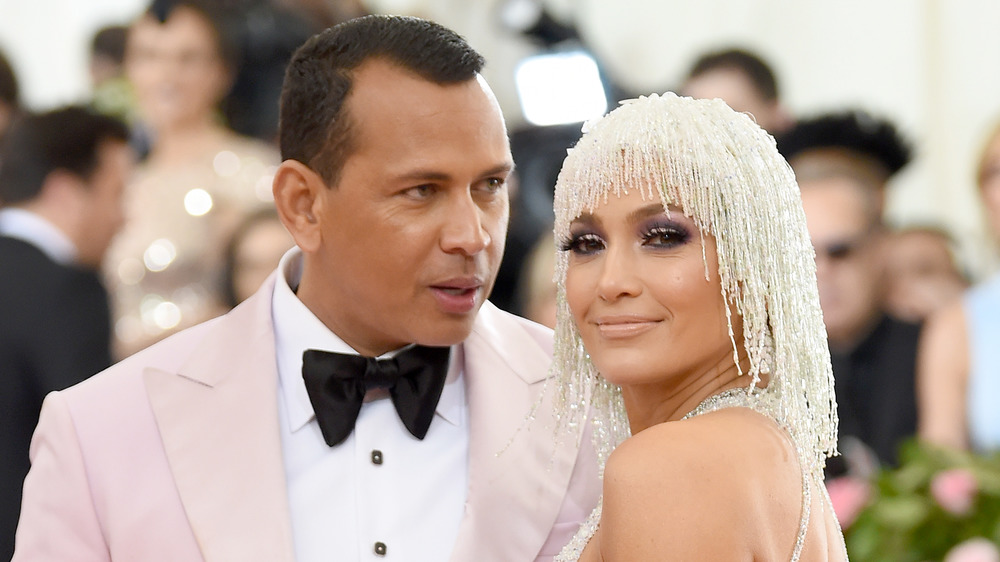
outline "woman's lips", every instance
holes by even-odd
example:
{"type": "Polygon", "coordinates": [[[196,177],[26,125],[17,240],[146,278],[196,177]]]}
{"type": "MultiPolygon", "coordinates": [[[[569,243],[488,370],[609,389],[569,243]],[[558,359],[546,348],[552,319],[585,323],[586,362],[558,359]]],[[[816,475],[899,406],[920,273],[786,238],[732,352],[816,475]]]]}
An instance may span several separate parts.
{"type": "Polygon", "coordinates": [[[602,337],[606,339],[625,339],[637,336],[647,332],[655,327],[659,322],[658,320],[634,317],[622,318],[600,319],[594,323],[602,337]]]}

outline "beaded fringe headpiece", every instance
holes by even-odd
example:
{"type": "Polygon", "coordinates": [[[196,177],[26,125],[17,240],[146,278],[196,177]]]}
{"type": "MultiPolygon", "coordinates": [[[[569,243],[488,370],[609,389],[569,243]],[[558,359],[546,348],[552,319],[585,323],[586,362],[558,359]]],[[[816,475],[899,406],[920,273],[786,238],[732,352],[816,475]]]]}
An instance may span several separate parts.
{"type": "MultiPolygon", "coordinates": [[[[742,318],[744,344],[749,361],[750,390],[767,374],[767,388],[747,392],[754,407],[773,416],[791,435],[806,470],[820,477],[827,457],[836,453],[837,419],[832,372],[816,284],[814,253],[808,234],[799,192],[792,170],[777,151],[774,139],[755,124],[750,116],[733,111],[722,100],[697,100],[666,93],[627,101],[606,116],[584,127],[584,134],[565,161],[557,181],[554,200],[556,240],[568,239],[570,222],[608,199],[634,189],[650,199],[680,208],[704,232],[715,236],[723,297],[742,318]]],[[[557,251],[555,276],[558,304],[553,376],[560,386],[560,422],[572,425],[581,424],[593,409],[594,440],[602,470],[609,453],[630,434],[619,387],[601,378],[586,351],[567,304],[565,286],[569,252],[557,251]]],[[[727,318],[735,359],[737,352],[732,318],[727,318]]]]}

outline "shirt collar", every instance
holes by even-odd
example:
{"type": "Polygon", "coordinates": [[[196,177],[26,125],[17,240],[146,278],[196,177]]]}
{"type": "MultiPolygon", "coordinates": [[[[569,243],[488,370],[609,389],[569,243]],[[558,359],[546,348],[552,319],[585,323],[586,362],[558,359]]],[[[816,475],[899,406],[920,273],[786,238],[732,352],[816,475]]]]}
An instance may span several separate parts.
{"type": "Polygon", "coordinates": [[[20,208],[6,208],[0,210],[0,234],[27,242],[36,247],[57,263],[64,265],[70,265],[74,263],[77,257],[77,249],[66,234],[49,221],[37,214],[20,208]]]}
{"type": "MultiPolygon", "coordinates": [[[[296,247],[288,251],[279,262],[272,299],[271,313],[274,327],[277,364],[281,400],[285,403],[289,426],[292,432],[298,431],[316,417],[301,374],[303,352],[308,349],[318,349],[340,353],[359,355],[354,350],[317,318],[295,294],[293,287],[297,288],[302,274],[302,251],[296,247]]],[[[465,392],[462,377],[463,354],[461,345],[455,345],[452,350],[446,383],[435,412],[450,424],[457,425],[461,423],[464,410],[465,392]]],[[[391,357],[402,350],[397,350],[378,356],[382,358],[391,357]]]]}

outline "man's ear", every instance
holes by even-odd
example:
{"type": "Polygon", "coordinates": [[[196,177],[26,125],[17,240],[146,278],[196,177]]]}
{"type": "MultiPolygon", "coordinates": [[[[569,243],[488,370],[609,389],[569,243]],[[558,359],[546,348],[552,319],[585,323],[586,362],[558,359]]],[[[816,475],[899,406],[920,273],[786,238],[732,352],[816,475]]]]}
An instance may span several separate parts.
{"type": "Polygon", "coordinates": [[[295,241],[297,246],[307,253],[316,251],[320,245],[321,235],[319,216],[322,205],[322,191],[328,189],[322,178],[305,164],[295,160],[285,160],[278,168],[274,177],[272,188],[276,209],[282,222],[295,241]]]}

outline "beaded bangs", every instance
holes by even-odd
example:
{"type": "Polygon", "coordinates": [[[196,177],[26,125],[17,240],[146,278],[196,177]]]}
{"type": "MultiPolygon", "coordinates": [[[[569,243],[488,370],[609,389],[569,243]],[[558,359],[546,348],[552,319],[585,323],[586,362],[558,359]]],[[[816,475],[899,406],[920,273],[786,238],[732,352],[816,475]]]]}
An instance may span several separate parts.
{"type": "MultiPolygon", "coordinates": [[[[606,116],[585,127],[584,135],[567,156],[557,180],[554,203],[556,240],[568,240],[571,221],[614,196],[637,190],[648,200],[660,199],[668,213],[679,210],[716,239],[722,296],[742,318],[744,344],[748,357],[749,395],[753,408],[774,418],[792,436],[805,470],[820,477],[826,458],[836,452],[837,420],[832,371],[816,285],[814,251],[809,239],[799,193],[792,170],[777,151],[774,139],[756,125],[748,115],[735,112],[720,100],[696,100],[667,93],[627,101],[606,116]],[[767,375],[767,388],[753,390],[763,374],[767,375]]],[[[570,251],[557,251],[555,276],[558,304],[555,353],[552,371],[560,387],[560,422],[574,425],[582,422],[590,405],[593,409],[594,441],[602,468],[613,448],[630,435],[619,387],[602,379],[588,356],[567,304],[565,285],[570,251]]],[[[735,359],[738,348],[732,318],[727,318],[735,359]]]]}

